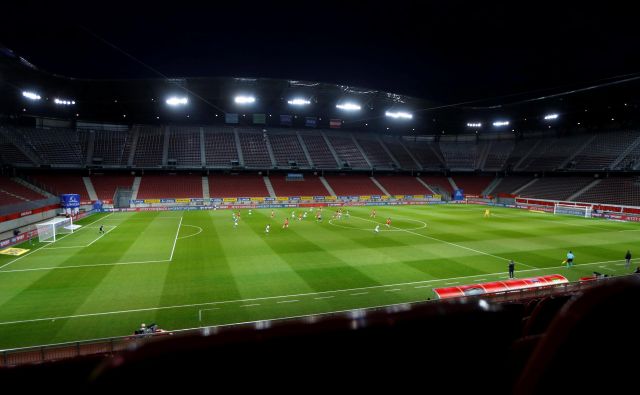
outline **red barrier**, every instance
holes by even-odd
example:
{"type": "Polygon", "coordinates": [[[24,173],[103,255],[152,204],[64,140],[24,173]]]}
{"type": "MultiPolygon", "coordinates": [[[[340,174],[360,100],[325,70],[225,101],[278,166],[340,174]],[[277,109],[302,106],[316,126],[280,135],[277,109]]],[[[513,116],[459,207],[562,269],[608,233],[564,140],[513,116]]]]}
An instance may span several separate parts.
{"type": "Polygon", "coordinates": [[[512,291],[517,290],[541,287],[566,283],[570,282],[564,276],[557,274],[543,276],[492,282],[441,288],[435,288],[434,291],[439,299],[453,298],[458,297],[469,296],[512,291]]]}

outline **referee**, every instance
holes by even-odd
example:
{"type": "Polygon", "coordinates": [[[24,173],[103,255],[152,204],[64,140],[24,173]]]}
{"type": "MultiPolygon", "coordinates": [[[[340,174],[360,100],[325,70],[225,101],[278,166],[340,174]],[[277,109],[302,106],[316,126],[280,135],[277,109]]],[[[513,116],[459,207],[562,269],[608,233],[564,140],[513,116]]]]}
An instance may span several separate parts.
{"type": "Polygon", "coordinates": [[[515,264],[513,260],[510,260],[509,263],[508,267],[509,273],[509,278],[513,279],[514,278],[514,274],[515,264]]]}

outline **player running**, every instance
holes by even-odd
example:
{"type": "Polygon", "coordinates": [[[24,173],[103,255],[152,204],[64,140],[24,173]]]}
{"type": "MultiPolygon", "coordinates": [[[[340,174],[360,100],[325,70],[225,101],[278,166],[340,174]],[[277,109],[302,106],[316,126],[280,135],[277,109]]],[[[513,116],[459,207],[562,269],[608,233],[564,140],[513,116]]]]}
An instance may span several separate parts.
{"type": "Polygon", "coordinates": [[[105,233],[104,229],[104,225],[100,225],[99,229],[99,233],[103,234],[105,233]]]}
{"type": "Polygon", "coordinates": [[[275,217],[275,213],[274,210],[271,210],[271,218],[274,218],[275,217]]]}
{"type": "Polygon", "coordinates": [[[303,215],[302,213],[299,213],[298,218],[299,221],[302,221],[303,215]]]}
{"type": "Polygon", "coordinates": [[[387,219],[385,224],[387,228],[390,228],[391,226],[391,221],[390,217],[388,218],[387,219]]]}
{"type": "Polygon", "coordinates": [[[373,208],[370,214],[371,219],[372,218],[376,218],[376,210],[374,209],[373,208]]]}
{"type": "Polygon", "coordinates": [[[376,226],[374,230],[375,233],[379,233],[380,231],[380,226],[379,224],[377,225],[376,226]]]}
{"type": "Polygon", "coordinates": [[[270,224],[267,224],[265,229],[265,233],[268,235],[270,231],[270,224]]]}
{"type": "Polygon", "coordinates": [[[485,209],[484,214],[484,218],[486,218],[490,217],[491,213],[490,215],[490,209],[486,208],[488,209],[485,209]]]}
{"type": "Polygon", "coordinates": [[[249,209],[248,215],[252,215],[252,209],[249,209]]]}
{"type": "Polygon", "coordinates": [[[288,229],[289,225],[289,219],[287,218],[286,217],[283,225],[283,229],[288,229]]]}

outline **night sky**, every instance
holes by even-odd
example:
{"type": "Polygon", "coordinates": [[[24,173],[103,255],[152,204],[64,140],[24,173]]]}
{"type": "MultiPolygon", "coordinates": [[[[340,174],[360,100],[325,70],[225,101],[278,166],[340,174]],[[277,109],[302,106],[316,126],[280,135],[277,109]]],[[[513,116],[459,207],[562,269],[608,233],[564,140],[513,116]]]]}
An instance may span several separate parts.
{"type": "Polygon", "coordinates": [[[488,2],[429,1],[345,2],[300,0],[295,2],[209,2],[206,6],[180,1],[168,6],[157,2],[146,5],[118,2],[70,4],[66,2],[46,6],[25,2],[20,5],[1,5],[0,42],[44,70],[72,77],[95,78],[156,78],[160,76],[129,58],[109,44],[121,49],[168,77],[199,77],[216,76],[284,78],[338,83],[411,95],[446,103],[493,97],[533,90],[586,83],[613,76],[640,71],[640,39],[637,17],[629,8],[631,3],[602,2],[598,8],[585,3],[573,6],[556,3],[514,1],[507,5],[488,2]]]}

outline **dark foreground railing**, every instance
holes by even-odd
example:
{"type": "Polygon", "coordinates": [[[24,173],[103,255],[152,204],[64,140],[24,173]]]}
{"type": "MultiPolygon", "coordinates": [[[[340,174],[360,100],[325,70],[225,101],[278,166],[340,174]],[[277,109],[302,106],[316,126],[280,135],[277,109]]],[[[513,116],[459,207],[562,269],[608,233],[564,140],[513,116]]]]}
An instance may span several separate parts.
{"type": "Polygon", "coordinates": [[[257,329],[270,326],[269,321],[281,321],[288,320],[292,322],[301,321],[309,322],[310,318],[314,323],[317,319],[334,316],[360,316],[365,312],[386,309],[391,312],[400,305],[405,307],[418,304],[433,303],[471,302],[483,299],[495,303],[501,303],[526,299],[580,292],[615,277],[610,277],[591,281],[582,281],[535,288],[449,299],[441,301],[433,300],[414,302],[371,308],[357,309],[341,312],[314,314],[299,318],[287,318],[257,321],[252,323],[230,324],[172,331],[152,334],[126,336],[80,341],[4,350],[0,350],[0,367],[8,367],[94,355],[110,355],[123,351],[136,349],[147,343],[176,336],[200,335],[204,336],[215,335],[220,329],[231,330],[235,327],[253,326],[257,329]]]}

